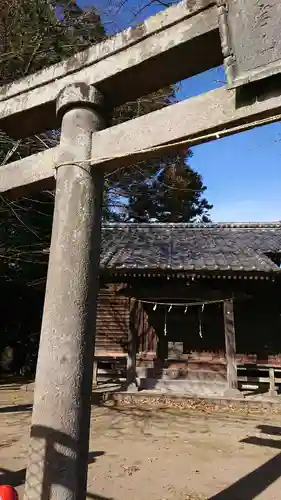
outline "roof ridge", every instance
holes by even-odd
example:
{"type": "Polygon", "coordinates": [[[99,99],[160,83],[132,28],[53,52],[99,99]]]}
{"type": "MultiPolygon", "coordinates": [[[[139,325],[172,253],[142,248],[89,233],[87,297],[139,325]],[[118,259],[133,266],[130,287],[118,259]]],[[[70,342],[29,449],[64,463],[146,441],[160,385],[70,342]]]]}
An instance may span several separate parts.
{"type": "Polygon", "coordinates": [[[207,223],[179,223],[149,222],[141,223],[129,222],[123,223],[125,222],[104,223],[102,228],[108,228],[112,227],[121,228],[150,228],[154,227],[163,228],[184,228],[197,229],[220,228],[237,228],[241,229],[270,228],[281,228],[281,222],[275,222],[229,222],[207,223]]]}

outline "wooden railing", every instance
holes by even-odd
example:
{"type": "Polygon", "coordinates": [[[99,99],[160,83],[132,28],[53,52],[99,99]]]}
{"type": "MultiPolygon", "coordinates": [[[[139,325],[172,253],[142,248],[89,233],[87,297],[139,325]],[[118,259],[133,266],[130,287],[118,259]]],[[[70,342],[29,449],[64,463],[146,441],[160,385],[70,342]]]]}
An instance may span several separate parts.
{"type": "Polygon", "coordinates": [[[242,364],[238,364],[238,382],[243,385],[255,385],[259,386],[263,385],[267,385],[271,395],[277,395],[277,386],[281,384],[281,367],[272,365],[262,364],[252,364],[248,365],[242,364]]]}
{"type": "MultiPolygon", "coordinates": [[[[238,381],[240,386],[245,386],[261,388],[263,387],[267,388],[270,395],[277,395],[278,391],[278,386],[281,386],[281,366],[264,364],[239,364],[237,365],[238,375],[238,381]]],[[[93,386],[97,386],[98,376],[100,380],[108,381],[110,379],[122,379],[126,378],[126,368],[127,356],[125,353],[115,352],[110,353],[99,353],[95,356],[93,374],[93,386]]]]}
{"type": "Polygon", "coordinates": [[[115,353],[99,354],[95,356],[94,360],[93,375],[93,387],[97,386],[98,376],[106,380],[111,379],[116,379],[125,378],[126,374],[127,354],[117,352],[115,353]],[[108,365],[104,368],[103,365],[108,365]]]}

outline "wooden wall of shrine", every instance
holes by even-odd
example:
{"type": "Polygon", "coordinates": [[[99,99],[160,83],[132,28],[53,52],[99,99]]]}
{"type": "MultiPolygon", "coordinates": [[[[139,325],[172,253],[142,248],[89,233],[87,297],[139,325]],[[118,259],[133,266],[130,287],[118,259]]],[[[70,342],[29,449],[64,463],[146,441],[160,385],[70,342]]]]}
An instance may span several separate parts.
{"type": "Polygon", "coordinates": [[[96,351],[96,355],[116,356],[127,353],[129,331],[137,338],[137,365],[146,368],[152,376],[158,376],[163,368],[176,370],[178,376],[186,376],[188,370],[209,370],[225,372],[225,338],[224,331],[223,298],[234,297],[235,330],[238,363],[255,363],[281,365],[281,315],[280,284],[269,280],[221,280],[201,279],[188,285],[182,280],[175,279],[168,281],[144,279],[123,283],[102,283],[98,305],[96,351]],[[186,307],[186,303],[195,299],[203,301],[205,305],[186,307]]]}

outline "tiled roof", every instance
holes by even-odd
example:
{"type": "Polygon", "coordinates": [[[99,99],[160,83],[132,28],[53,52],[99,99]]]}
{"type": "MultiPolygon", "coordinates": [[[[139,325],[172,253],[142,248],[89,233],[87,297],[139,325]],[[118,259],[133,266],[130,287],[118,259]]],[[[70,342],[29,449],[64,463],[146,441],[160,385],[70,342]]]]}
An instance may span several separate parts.
{"type": "Polygon", "coordinates": [[[134,224],[107,224],[103,226],[102,239],[101,268],[108,271],[143,270],[166,270],[195,272],[206,271],[223,271],[277,273],[281,272],[280,268],[266,255],[270,253],[281,253],[281,223],[263,224],[202,224],[198,225],[188,224],[134,224]]]}

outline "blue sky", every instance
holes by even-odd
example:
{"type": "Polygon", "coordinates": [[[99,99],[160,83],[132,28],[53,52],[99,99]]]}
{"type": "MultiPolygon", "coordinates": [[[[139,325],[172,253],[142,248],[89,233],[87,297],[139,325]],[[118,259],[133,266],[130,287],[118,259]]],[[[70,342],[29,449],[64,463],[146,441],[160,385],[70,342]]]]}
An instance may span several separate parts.
{"type": "MultiPolygon", "coordinates": [[[[190,162],[191,166],[202,175],[207,189],[206,194],[208,201],[214,205],[211,215],[213,221],[270,221],[281,220],[281,123],[276,123],[202,145],[192,148],[194,154],[190,162]]],[[[162,8],[153,4],[142,11],[140,15],[135,15],[146,2],[142,0],[111,0],[80,0],[81,5],[95,5],[101,12],[105,12],[103,19],[108,32],[116,32],[143,20],[158,11],[162,8]],[[119,10],[115,10],[117,3],[123,7],[119,10]]],[[[181,82],[177,96],[179,100],[185,99],[212,89],[222,85],[225,80],[223,68],[216,68],[205,73],[181,82]]]]}

